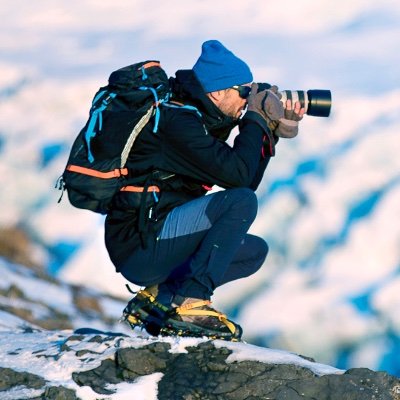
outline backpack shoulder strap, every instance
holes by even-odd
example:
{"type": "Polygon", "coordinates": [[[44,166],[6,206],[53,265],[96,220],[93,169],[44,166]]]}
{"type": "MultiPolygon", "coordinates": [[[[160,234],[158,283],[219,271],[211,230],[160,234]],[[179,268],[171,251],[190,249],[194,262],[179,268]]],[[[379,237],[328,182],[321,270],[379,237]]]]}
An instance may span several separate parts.
{"type": "Polygon", "coordinates": [[[121,154],[121,168],[124,168],[126,164],[130,151],[137,137],[142,130],[149,121],[152,115],[154,110],[154,106],[152,104],[146,113],[145,113],[134,127],[126,142],[121,154]]]}
{"type": "Polygon", "coordinates": [[[169,100],[171,101],[160,103],[164,106],[172,108],[182,109],[187,109],[193,111],[195,111],[199,117],[202,117],[202,115],[200,111],[194,106],[188,105],[178,102],[174,100],[173,101],[169,100]]]}

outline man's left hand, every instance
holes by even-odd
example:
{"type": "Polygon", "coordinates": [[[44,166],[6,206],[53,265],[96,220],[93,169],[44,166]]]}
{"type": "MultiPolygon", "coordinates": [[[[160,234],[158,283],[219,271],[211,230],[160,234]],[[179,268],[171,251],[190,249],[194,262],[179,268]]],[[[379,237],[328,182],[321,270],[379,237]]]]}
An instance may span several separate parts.
{"type": "Polygon", "coordinates": [[[279,123],[274,133],[278,136],[284,138],[292,138],[298,135],[298,122],[302,119],[305,112],[305,109],[301,107],[300,102],[296,102],[292,108],[292,101],[287,99],[285,106],[284,117],[279,119],[279,123]]]}

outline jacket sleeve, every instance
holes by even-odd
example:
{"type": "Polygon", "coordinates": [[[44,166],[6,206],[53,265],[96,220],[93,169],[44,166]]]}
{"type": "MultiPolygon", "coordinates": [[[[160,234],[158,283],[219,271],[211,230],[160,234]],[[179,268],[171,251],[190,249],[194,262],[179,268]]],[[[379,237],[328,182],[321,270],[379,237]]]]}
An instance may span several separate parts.
{"type": "Polygon", "coordinates": [[[171,117],[164,128],[163,137],[164,168],[179,174],[188,176],[201,181],[215,184],[224,188],[237,187],[247,187],[256,188],[260,182],[265,169],[268,163],[262,153],[265,137],[265,132],[261,126],[252,119],[247,119],[241,123],[238,134],[235,139],[232,147],[209,134],[206,129],[200,117],[194,112],[182,109],[171,117]]]}

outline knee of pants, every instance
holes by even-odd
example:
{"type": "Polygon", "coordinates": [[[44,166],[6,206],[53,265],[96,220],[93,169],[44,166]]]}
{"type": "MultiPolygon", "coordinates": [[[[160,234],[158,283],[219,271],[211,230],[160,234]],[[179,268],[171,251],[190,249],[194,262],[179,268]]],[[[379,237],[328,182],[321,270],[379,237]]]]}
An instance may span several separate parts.
{"type": "Polygon", "coordinates": [[[269,251],[269,247],[267,242],[264,239],[260,238],[259,237],[260,243],[260,250],[259,248],[260,259],[262,259],[262,261],[260,267],[265,260],[267,256],[269,251]]]}
{"type": "Polygon", "coordinates": [[[237,209],[241,216],[245,219],[249,221],[253,221],[256,217],[258,209],[258,202],[257,197],[254,191],[250,189],[246,188],[236,188],[234,189],[228,189],[227,192],[230,192],[228,196],[231,196],[233,205],[232,206],[233,209],[237,209]]]}
{"type": "Polygon", "coordinates": [[[251,235],[247,240],[251,240],[251,256],[247,262],[241,263],[242,277],[250,276],[257,272],[262,266],[267,256],[269,248],[265,240],[259,237],[251,235]]]}
{"type": "Polygon", "coordinates": [[[256,241],[256,249],[254,253],[254,257],[256,261],[254,264],[254,271],[253,273],[260,269],[260,268],[263,264],[267,256],[269,251],[269,247],[267,243],[264,239],[260,237],[254,236],[254,240],[256,241]]]}

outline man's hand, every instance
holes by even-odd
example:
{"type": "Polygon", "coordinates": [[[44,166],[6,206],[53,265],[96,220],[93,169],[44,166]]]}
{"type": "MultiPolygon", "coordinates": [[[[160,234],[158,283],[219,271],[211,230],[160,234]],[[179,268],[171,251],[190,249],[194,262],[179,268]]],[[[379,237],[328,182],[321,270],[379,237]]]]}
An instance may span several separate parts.
{"type": "Polygon", "coordinates": [[[285,117],[285,111],[283,106],[278,95],[278,88],[275,86],[270,87],[270,89],[266,89],[259,91],[259,86],[257,83],[253,83],[251,92],[248,99],[248,111],[253,111],[259,114],[266,122],[270,130],[273,131],[277,128],[280,120],[285,117]]]}
{"type": "Polygon", "coordinates": [[[279,137],[286,138],[292,138],[298,135],[298,122],[302,119],[305,112],[305,109],[301,107],[300,102],[296,102],[293,108],[291,100],[287,100],[284,107],[281,101],[281,97],[277,86],[272,86],[268,85],[270,89],[259,90],[263,87],[262,84],[253,83],[251,92],[248,99],[248,111],[253,111],[259,114],[266,122],[268,127],[272,133],[279,137]]]}
{"type": "Polygon", "coordinates": [[[285,106],[284,117],[279,119],[279,123],[274,133],[279,137],[288,138],[292,138],[298,135],[298,122],[302,119],[306,109],[302,108],[300,102],[295,102],[293,109],[291,100],[287,100],[285,106]]]}

